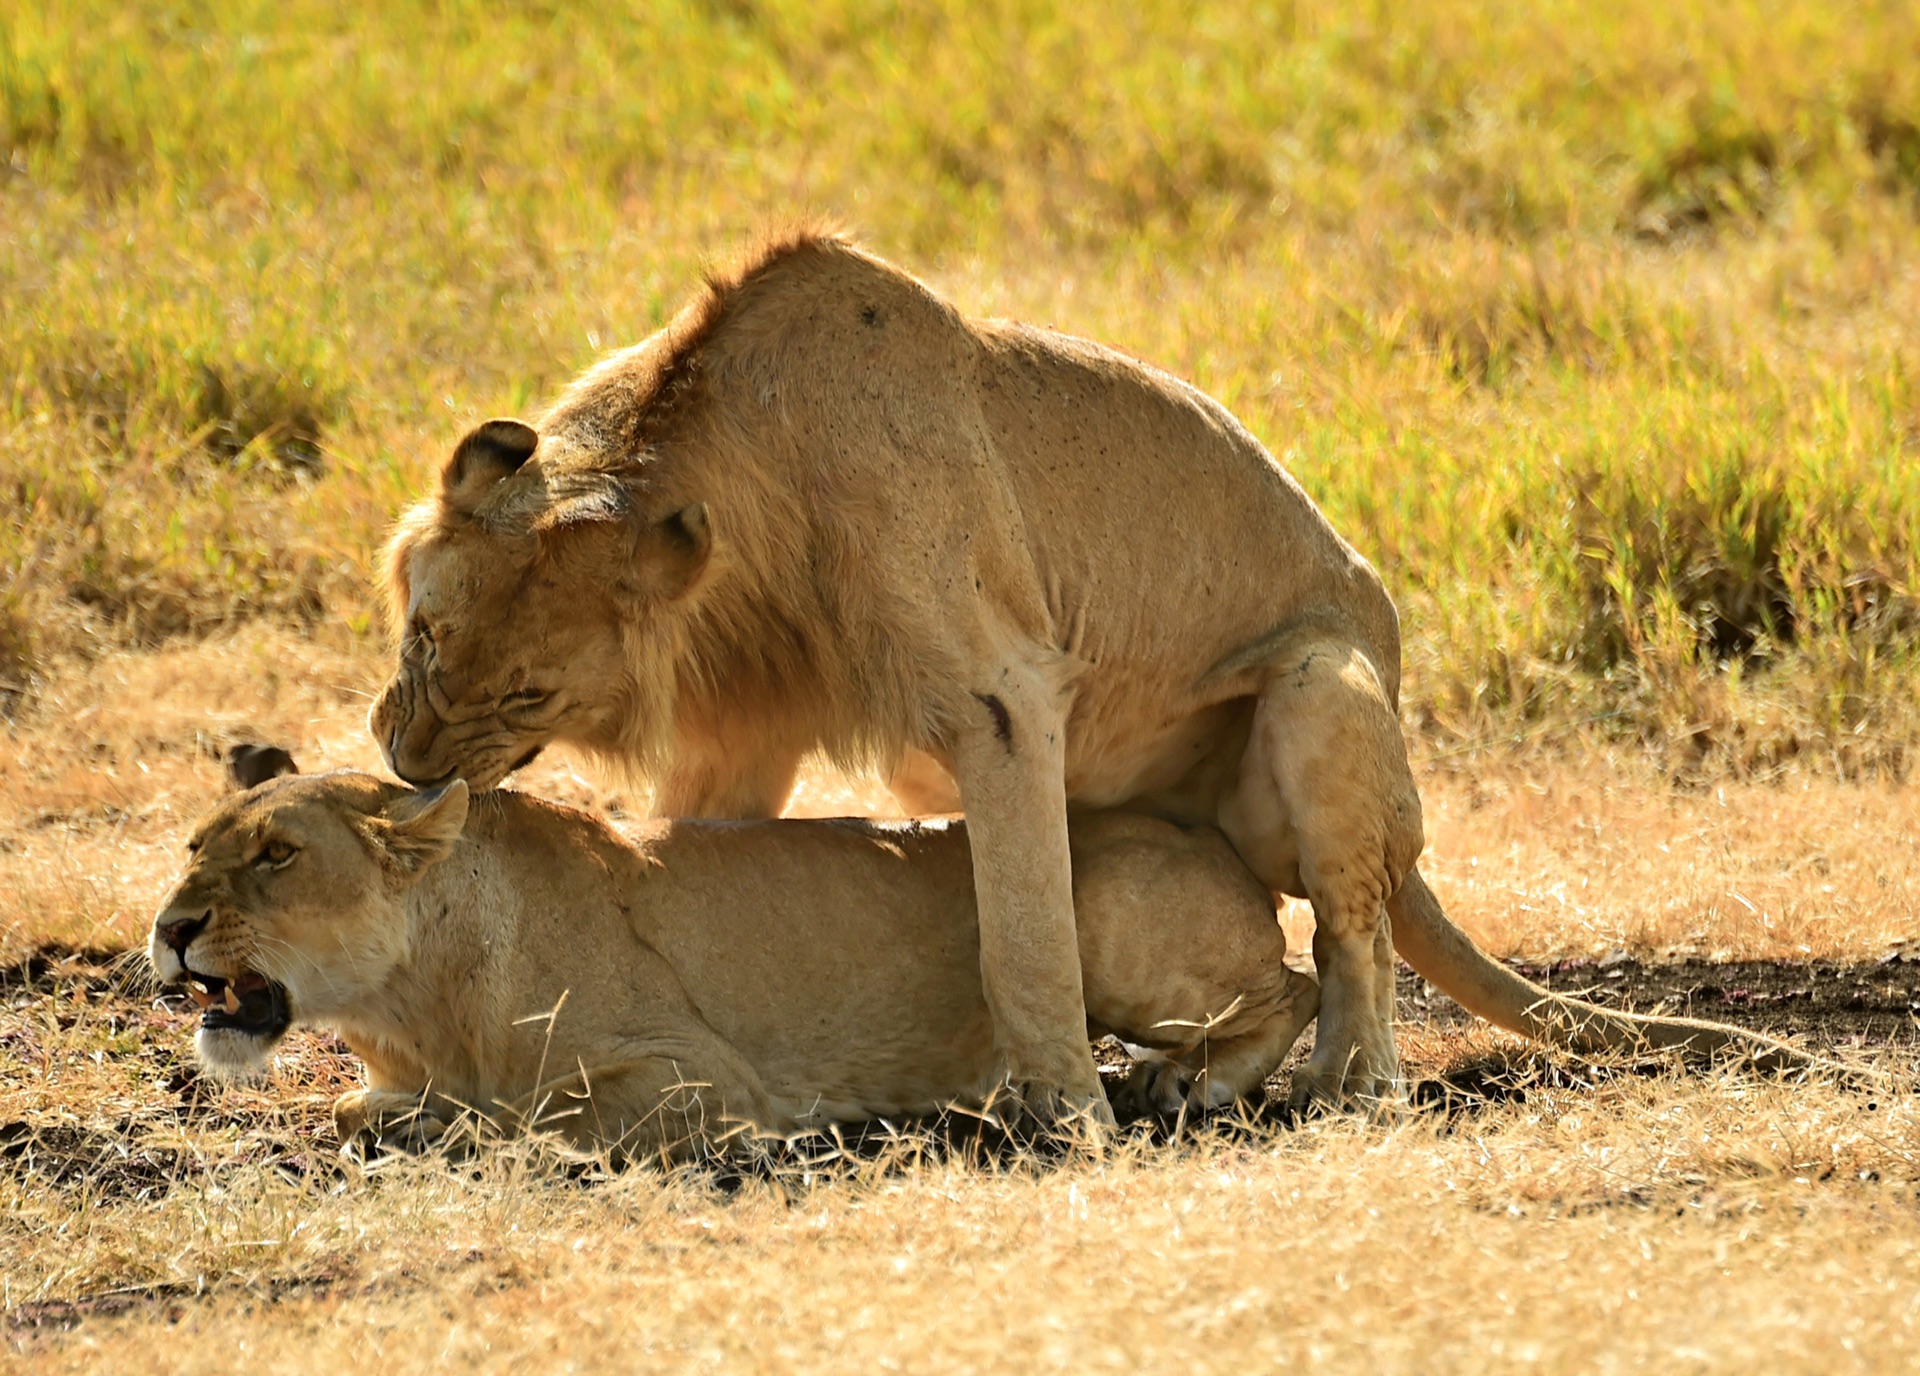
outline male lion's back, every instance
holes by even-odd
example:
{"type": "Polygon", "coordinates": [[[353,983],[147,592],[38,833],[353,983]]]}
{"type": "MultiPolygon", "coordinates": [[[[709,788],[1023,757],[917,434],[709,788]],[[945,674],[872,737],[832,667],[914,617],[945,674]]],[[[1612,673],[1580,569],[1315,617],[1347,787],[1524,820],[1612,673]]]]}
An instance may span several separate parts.
{"type": "MultiPolygon", "coordinates": [[[[1081,652],[1108,665],[1125,658],[1144,670],[1194,632],[1218,655],[1267,633],[1301,607],[1367,603],[1380,589],[1372,570],[1332,528],[1297,483],[1226,410],[1191,386],[1113,350],[1075,337],[995,321],[976,326],[987,354],[980,390],[995,446],[1015,485],[1039,575],[1065,605],[1055,614],[1094,613],[1088,629],[1101,637],[1081,652]]],[[[1193,658],[1179,652],[1168,670],[1191,676],[1193,658]]]]}
{"type": "Polygon", "coordinates": [[[1353,635],[1397,678],[1397,622],[1376,573],[1333,529],[1297,482],[1225,408],[1184,382],[1107,347],[1072,336],[1001,321],[969,318],[908,274],[835,238],[808,242],[738,289],[715,378],[742,383],[810,442],[792,445],[794,459],[813,466],[830,456],[822,480],[844,479],[854,491],[836,495],[864,503],[909,535],[925,524],[934,538],[963,527],[976,543],[1010,527],[1046,597],[1055,635],[1088,635],[1075,651],[1130,678],[1165,674],[1171,689],[1305,609],[1349,615],[1353,635]]]}

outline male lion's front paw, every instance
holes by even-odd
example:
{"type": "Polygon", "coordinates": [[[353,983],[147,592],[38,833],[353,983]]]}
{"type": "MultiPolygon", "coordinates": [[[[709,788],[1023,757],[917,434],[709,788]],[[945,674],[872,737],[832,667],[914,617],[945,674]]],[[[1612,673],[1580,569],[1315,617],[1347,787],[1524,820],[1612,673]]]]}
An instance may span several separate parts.
{"type": "Polygon", "coordinates": [[[1047,1086],[1005,1082],[986,1106],[1011,1135],[1098,1148],[1117,1123],[1104,1091],[1096,1085],[1091,1094],[1077,1094],[1047,1086]]]}
{"type": "Polygon", "coordinates": [[[1308,1061],[1295,1072],[1288,1103],[1292,1109],[1324,1108],[1380,1114],[1392,1111],[1402,1098],[1397,1059],[1390,1046],[1385,1050],[1357,1045],[1330,1043],[1324,1046],[1318,1043],[1308,1061]]]}

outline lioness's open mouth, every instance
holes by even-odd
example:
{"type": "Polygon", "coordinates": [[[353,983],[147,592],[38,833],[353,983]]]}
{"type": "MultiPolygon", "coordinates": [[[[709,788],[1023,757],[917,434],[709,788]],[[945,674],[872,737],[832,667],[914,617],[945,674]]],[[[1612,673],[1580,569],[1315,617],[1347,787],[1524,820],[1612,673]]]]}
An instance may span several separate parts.
{"type": "Polygon", "coordinates": [[[190,998],[202,1009],[201,1026],[207,1030],[229,1029],[263,1039],[275,1039],[286,1031],[292,1019],[285,987],[250,970],[229,980],[189,970],[186,975],[190,998]]]}

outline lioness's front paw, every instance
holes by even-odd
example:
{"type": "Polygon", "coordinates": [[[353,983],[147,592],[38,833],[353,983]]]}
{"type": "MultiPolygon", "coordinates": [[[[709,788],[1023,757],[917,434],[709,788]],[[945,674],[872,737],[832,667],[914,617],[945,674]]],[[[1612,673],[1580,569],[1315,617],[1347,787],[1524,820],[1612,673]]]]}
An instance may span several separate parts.
{"type": "Polygon", "coordinates": [[[391,1091],[363,1090],[340,1096],[333,1109],[337,1136],[344,1147],[357,1143],[411,1153],[422,1151],[443,1140],[450,1123],[427,1106],[424,1096],[400,1094],[391,1091]]]}

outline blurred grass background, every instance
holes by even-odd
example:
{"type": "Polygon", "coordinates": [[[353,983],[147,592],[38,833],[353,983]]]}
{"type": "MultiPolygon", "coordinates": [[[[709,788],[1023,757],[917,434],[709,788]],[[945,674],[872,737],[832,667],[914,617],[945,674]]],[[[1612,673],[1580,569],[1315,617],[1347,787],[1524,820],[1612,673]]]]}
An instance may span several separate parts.
{"type": "Polygon", "coordinates": [[[0,3],[0,713],[31,714],[37,686],[64,661],[260,618],[339,621],[378,644],[371,570],[387,523],[475,418],[535,410],[572,371],[659,325],[709,262],[775,222],[830,215],[976,313],[1014,315],[1105,340],[1185,375],[1235,409],[1387,576],[1408,630],[1407,718],[1432,757],[1499,740],[1603,735],[1688,780],[1795,769],[1904,777],[1920,739],[1916,525],[1920,512],[1920,11],[1895,3],[1318,3],[1219,6],[751,0],[588,6],[223,0],[149,5],[0,3]]]}

